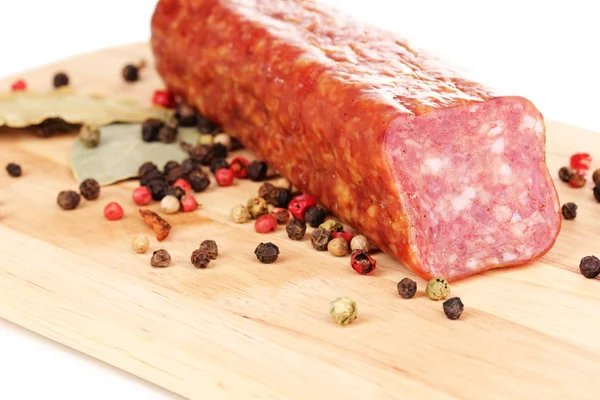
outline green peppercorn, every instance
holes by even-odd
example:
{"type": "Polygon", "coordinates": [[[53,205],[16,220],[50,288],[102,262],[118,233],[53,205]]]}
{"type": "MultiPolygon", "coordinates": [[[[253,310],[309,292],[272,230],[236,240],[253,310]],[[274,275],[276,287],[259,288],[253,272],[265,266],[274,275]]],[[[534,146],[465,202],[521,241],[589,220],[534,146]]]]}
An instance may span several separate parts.
{"type": "Polygon", "coordinates": [[[448,281],[443,277],[439,276],[432,279],[428,282],[426,289],[426,293],[429,298],[433,300],[441,300],[446,298],[450,293],[450,287],[448,281]]]}
{"type": "Polygon", "coordinates": [[[86,124],[83,124],[80,129],[78,137],[82,144],[87,148],[93,148],[98,146],[100,142],[100,131],[97,127],[93,127],[86,124]]]}
{"type": "Polygon", "coordinates": [[[258,219],[260,216],[268,214],[268,204],[263,198],[257,197],[256,198],[252,198],[248,200],[247,205],[248,210],[250,214],[253,219],[258,219]]]}
{"type": "Polygon", "coordinates": [[[356,303],[348,297],[339,297],[330,303],[329,312],[334,321],[340,325],[346,325],[352,322],[357,318],[358,312],[356,303]]]}
{"type": "Polygon", "coordinates": [[[319,228],[326,230],[330,232],[338,232],[343,230],[343,225],[338,222],[334,220],[327,220],[319,225],[319,228]]]}

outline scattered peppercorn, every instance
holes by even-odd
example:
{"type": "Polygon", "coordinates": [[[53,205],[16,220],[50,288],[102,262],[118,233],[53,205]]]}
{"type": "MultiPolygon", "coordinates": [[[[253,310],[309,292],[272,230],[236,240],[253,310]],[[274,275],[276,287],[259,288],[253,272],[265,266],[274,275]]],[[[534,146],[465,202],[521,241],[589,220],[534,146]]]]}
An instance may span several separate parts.
{"type": "Polygon", "coordinates": [[[193,266],[197,268],[202,269],[206,268],[210,262],[210,258],[208,253],[205,250],[201,249],[197,249],[192,252],[192,254],[190,259],[193,266]]]}
{"type": "Polygon", "coordinates": [[[592,179],[595,185],[596,184],[599,182],[600,182],[600,169],[596,169],[593,173],[592,175],[592,179]]]}
{"type": "Polygon", "coordinates": [[[218,130],[217,126],[201,114],[197,114],[197,129],[202,133],[213,133],[218,130]]]}
{"type": "Polygon", "coordinates": [[[197,125],[197,114],[194,108],[188,104],[184,102],[180,102],[177,106],[177,110],[175,115],[179,122],[179,125],[183,127],[191,127],[197,125]]]}
{"type": "Polygon", "coordinates": [[[238,205],[233,207],[230,212],[230,216],[233,222],[238,223],[244,223],[248,221],[251,217],[250,212],[249,212],[247,207],[241,204],[238,205]]]}
{"type": "Polygon", "coordinates": [[[350,245],[352,238],[353,240],[354,235],[350,232],[342,230],[343,231],[338,231],[332,232],[332,237],[335,238],[341,237],[342,238],[350,245]]]}
{"type": "Polygon", "coordinates": [[[278,224],[276,218],[271,215],[261,215],[255,222],[255,229],[257,233],[268,233],[272,232],[276,230],[278,224]]]}
{"type": "Polygon", "coordinates": [[[288,210],[284,208],[275,208],[271,211],[270,215],[271,215],[276,219],[278,224],[280,225],[284,225],[288,223],[290,218],[290,214],[288,210]]]}
{"type": "Polygon", "coordinates": [[[161,201],[160,206],[162,211],[168,214],[173,214],[179,212],[181,206],[180,202],[178,198],[172,195],[166,195],[161,201]]]}
{"type": "Polygon", "coordinates": [[[140,178],[140,185],[144,186],[148,186],[153,182],[160,182],[164,183],[165,182],[165,178],[164,174],[156,169],[155,169],[148,172],[140,178]]]}
{"type": "Polygon", "coordinates": [[[172,186],[167,188],[167,196],[173,196],[180,200],[186,195],[185,190],[180,187],[176,187],[172,186]]]}
{"type": "MultiPolygon", "coordinates": [[[[227,169],[229,168],[229,164],[226,160],[225,158],[216,158],[211,162],[210,169],[211,173],[215,174],[217,170],[223,169],[227,169]]],[[[233,175],[233,170],[232,173],[233,175]]]]}
{"type": "Polygon", "coordinates": [[[96,180],[92,178],[88,178],[81,183],[79,189],[82,196],[87,200],[95,200],[99,197],[100,191],[100,185],[96,180]]]}
{"type": "Polygon", "coordinates": [[[21,166],[15,163],[11,163],[7,164],[6,169],[7,173],[12,177],[20,177],[22,174],[22,170],[21,166]]]}
{"type": "Polygon", "coordinates": [[[128,64],[123,67],[122,71],[122,75],[123,79],[127,82],[135,82],[139,80],[139,70],[138,66],[132,64],[128,64]]]}
{"type": "Polygon", "coordinates": [[[58,88],[64,86],[68,86],[69,84],[69,78],[67,74],[63,72],[59,72],[54,75],[53,80],[53,84],[54,88],[58,88]]]}
{"type": "Polygon", "coordinates": [[[329,312],[334,321],[340,325],[346,325],[354,321],[357,317],[358,312],[356,303],[351,299],[347,297],[339,297],[330,303],[329,312]]]}
{"type": "Polygon", "coordinates": [[[171,257],[169,253],[165,250],[164,249],[161,249],[154,251],[152,256],[151,259],[151,265],[154,267],[167,267],[171,262],[171,257]]]}
{"type": "Polygon", "coordinates": [[[351,267],[360,274],[364,275],[372,273],[376,268],[376,261],[365,252],[361,250],[357,250],[352,253],[350,263],[351,267]]]}
{"type": "Polygon", "coordinates": [[[369,252],[370,250],[370,243],[368,239],[363,235],[358,235],[353,237],[350,242],[350,247],[352,251],[359,250],[361,250],[365,252],[369,252]]]}
{"type": "Polygon", "coordinates": [[[148,173],[152,171],[158,170],[157,165],[151,162],[145,162],[139,167],[138,172],[138,177],[142,178],[143,177],[148,173]]]}
{"type": "Polygon", "coordinates": [[[448,281],[443,277],[439,276],[430,280],[427,285],[426,289],[426,293],[429,299],[434,300],[441,300],[446,298],[450,293],[450,287],[448,281]]]}
{"type": "Polygon", "coordinates": [[[166,162],[163,168],[163,172],[164,174],[168,174],[171,170],[178,168],[181,166],[179,162],[172,160],[170,160],[166,162]]]}
{"type": "Polygon", "coordinates": [[[342,238],[334,238],[329,241],[329,242],[327,246],[327,250],[333,255],[339,257],[341,257],[347,255],[349,248],[348,243],[342,238]]]}
{"type": "Polygon", "coordinates": [[[600,261],[597,257],[593,256],[586,256],[581,259],[579,266],[581,274],[587,278],[592,279],[596,277],[600,274],[600,261]]]}
{"type": "Polygon", "coordinates": [[[183,212],[191,212],[196,210],[198,205],[196,200],[194,196],[193,196],[189,194],[184,196],[183,197],[180,201],[181,205],[181,208],[183,212]]]}
{"type": "Polygon", "coordinates": [[[277,188],[273,185],[271,183],[265,182],[259,188],[258,192],[258,196],[264,198],[267,202],[269,204],[273,204],[275,199],[275,197],[277,194],[277,188]]]}
{"type": "Polygon", "coordinates": [[[293,194],[292,193],[289,189],[281,188],[276,188],[276,193],[274,197],[273,198],[273,203],[274,207],[289,208],[289,205],[293,198],[293,194]]]}
{"type": "Polygon", "coordinates": [[[214,142],[214,136],[210,134],[202,134],[198,136],[197,144],[200,145],[205,145],[212,146],[214,142]]]}
{"type": "Polygon", "coordinates": [[[168,125],[163,125],[165,126],[161,127],[158,133],[158,138],[160,142],[167,144],[175,142],[178,133],[178,129],[168,125]]]}
{"type": "Polygon", "coordinates": [[[67,191],[61,191],[58,195],[57,200],[57,204],[64,210],[71,210],[76,209],[80,202],[80,196],[77,192],[70,190],[67,191]]]}
{"type": "Polygon", "coordinates": [[[244,157],[236,157],[231,161],[230,165],[230,169],[235,173],[236,178],[242,179],[247,178],[247,168],[250,164],[250,162],[244,157]]]}
{"type": "Polygon", "coordinates": [[[459,319],[464,309],[464,305],[459,297],[454,297],[447,300],[443,302],[443,309],[445,314],[449,319],[454,320],[459,319]]]}
{"type": "Polygon", "coordinates": [[[306,211],[304,217],[307,224],[314,228],[319,227],[325,220],[327,213],[325,209],[321,207],[317,206],[310,206],[306,211]]]}
{"type": "Polygon", "coordinates": [[[214,157],[221,158],[226,158],[228,155],[228,151],[226,147],[222,144],[220,143],[216,143],[214,144],[213,145],[213,151],[214,157]]]}
{"type": "Polygon", "coordinates": [[[580,188],[584,186],[586,182],[586,178],[584,176],[577,173],[574,173],[570,178],[568,183],[570,187],[576,188],[580,188]]]}
{"type": "Polygon", "coordinates": [[[172,93],[167,90],[155,90],[153,94],[152,101],[153,104],[166,108],[174,108],[176,105],[176,103],[172,93]]]}
{"type": "Polygon", "coordinates": [[[268,264],[275,262],[280,254],[279,249],[276,245],[270,242],[265,243],[260,243],[257,247],[254,252],[257,258],[261,263],[268,264]]]}
{"type": "Polygon", "coordinates": [[[306,232],[306,223],[296,219],[293,219],[287,224],[286,229],[289,238],[293,240],[302,240],[306,232]]]}
{"type": "Polygon", "coordinates": [[[204,250],[208,255],[211,260],[213,260],[217,258],[218,254],[218,248],[217,243],[213,240],[205,240],[200,244],[199,249],[204,250]]]}
{"type": "Polygon", "coordinates": [[[149,240],[147,236],[143,235],[137,235],[133,237],[132,242],[132,248],[136,253],[141,254],[145,253],[148,250],[149,246],[149,240]]]}
{"type": "Polygon", "coordinates": [[[200,171],[193,171],[187,175],[192,189],[196,192],[201,192],[205,190],[210,184],[210,180],[204,172],[200,171]]]}
{"type": "Polygon", "coordinates": [[[268,206],[266,202],[263,198],[257,197],[256,198],[252,198],[248,200],[247,205],[248,210],[250,214],[253,219],[258,219],[260,216],[268,214],[268,206]]]}
{"type": "Polygon", "coordinates": [[[183,167],[179,166],[179,167],[171,169],[166,175],[165,180],[168,185],[173,185],[177,180],[181,179],[185,179],[188,177],[187,176],[183,167]]]}
{"type": "Polygon", "coordinates": [[[254,160],[256,161],[251,162],[247,169],[247,177],[251,180],[256,182],[263,181],[267,175],[268,165],[262,161],[258,161],[254,160]]]}
{"type": "Polygon", "coordinates": [[[147,205],[151,202],[152,198],[152,195],[148,187],[144,186],[141,186],[133,190],[132,197],[132,198],[135,204],[139,206],[142,206],[147,205]]]}
{"type": "Polygon", "coordinates": [[[564,203],[561,209],[562,213],[564,219],[568,220],[572,220],[576,218],[578,206],[574,203],[573,202],[564,203]]]}
{"type": "Polygon", "coordinates": [[[148,187],[152,195],[153,200],[158,201],[160,201],[166,196],[168,187],[166,183],[163,181],[151,181],[148,185],[148,187]]]}
{"type": "Polygon", "coordinates": [[[16,81],[11,85],[11,90],[14,92],[19,91],[23,91],[27,89],[27,84],[25,80],[21,79],[20,79],[16,81]]]}
{"type": "Polygon", "coordinates": [[[295,218],[300,220],[305,221],[305,213],[307,209],[313,206],[316,206],[316,200],[311,196],[307,194],[303,194],[295,197],[289,202],[288,208],[292,214],[295,218]]]}
{"type": "Polygon", "coordinates": [[[573,170],[569,167],[565,166],[559,169],[558,174],[560,180],[566,183],[568,183],[570,179],[573,174],[573,170]]]}
{"type": "Polygon", "coordinates": [[[188,174],[199,169],[200,165],[190,158],[186,158],[181,164],[181,166],[184,170],[186,174],[188,174]]]}
{"type": "Polygon", "coordinates": [[[311,234],[311,243],[314,248],[319,251],[323,251],[327,250],[327,246],[332,236],[330,231],[320,228],[316,228],[311,234]]]}
{"type": "Polygon", "coordinates": [[[397,286],[398,292],[401,297],[405,299],[409,299],[413,297],[416,293],[417,287],[417,283],[409,278],[404,278],[398,282],[397,286]]]}
{"type": "Polygon", "coordinates": [[[319,228],[327,230],[331,232],[338,232],[343,230],[343,226],[339,222],[330,219],[324,222],[319,225],[319,228]]]}
{"type": "Polygon", "coordinates": [[[149,210],[141,210],[140,208],[139,212],[143,219],[145,224],[149,227],[155,232],[157,241],[161,241],[165,240],[168,236],[171,229],[171,225],[165,220],[157,214],[149,210]]]}
{"type": "Polygon", "coordinates": [[[79,131],[78,137],[84,147],[89,148],[94,148],[99,145],[101,136],[100,131],[97,127],[94,127],[83,123],[79,131]]]}
{"type": "Polygon", "coordinates": [[[600,181],[598,184],[597,183],[593,189],[593,194],[595,199],[599,202],[600,202],[600,181]]]}
{"type": "Polygon", "coordinates": [[[181,178],[174,182],[173,187],[177,187],[182,189],[186,195],[188,193],[191,191],[191,186],[189,182],[185,179],[183,178],[181,178]]]}
{"type": "Polygon", "coordinates": [[[222,187],[226,187],[232,185],[234,181],[234,175],[233,171],[230,170],[225,168],[220,168],[222,169],[217,170],[215,174],[215,181],[216,179],[218,185],[222,187]]]}
{"type": "Polygon", "coordinates": [[[229,135],[225,133],[220,133],[214,136],[214,143],[215,145],[219,144],[224,146],[227,150],[231,150],[231,139],[229,135]]]}
{"type": "Polygon", "coordinates": [[[107,220],[112,221],[119,220],[123,217],[124,213],[123,209],[118,203],[114,202],[110,202],[105,206],[104,211],[104,216],[107,220]]]}
{"type": "Polygon", "coordinates": [[[143,141],[148,142],[152,142],[157,141],[159,136],[159,132],[164,125],[164,123],[158,119],[154,118],[148,118],[143,122],[142,127],[142,137],[143,141]]]}

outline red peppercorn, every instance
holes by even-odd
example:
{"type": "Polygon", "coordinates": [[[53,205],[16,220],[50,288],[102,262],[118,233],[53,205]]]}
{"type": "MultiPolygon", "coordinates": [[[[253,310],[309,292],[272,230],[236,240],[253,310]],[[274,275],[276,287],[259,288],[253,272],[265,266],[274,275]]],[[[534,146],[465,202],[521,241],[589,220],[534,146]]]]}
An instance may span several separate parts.
{"type": "Polygon", "coordinates": [[[197,202],[193,195],[188,194],[188,195],[183,196],[180,201],[182,208],[183,212],[189,212],[193,211],[197,209],[197,202]]]}
{"type": "Polygon", "coordinates": [[[348,244],[350,244],[350,242],[354,236],[355,235],[351,233],[343,230],[338,232],[336,231],[335,231],[332,233],[332,237],[335,238],[341,237],[341,238],[345,239],[348,244]]]}
{"type": "Polygon", "coordinates": [[[353,269],[360,274],[366,275],[372,273],[376,268],[376,261],[365,252],[362,250],[357,250],[352,253],[350,264],[353,269]]]}
{"type": "Polygon", "coordinates": [[[581,173],[589,169],[592,160],[591,156],[587,153],[577,153],[572,155],[570,159],[570,164],[571,168],[577,172],[581,173]]]}
{"type": "Polygon", "coordinates": [[[290,202],[288,206],[289,210],[295,218],[304,222],[305,220],[304,216],[307,209],[313,206],[316,206],[316,201],[311,195],[307,194],[303,194],[295,197],[290,202]]]}
{"type": "Polygon", "coordinates": [[[16,81],[11,85],[11,90],[14,91],[23,91],[27,89],[27,83],[22,79],[20,79],[16,81]]]}
{"type": "Polygon", "coordinates": [[[140,186],[133,191],[133,193],[132,197],[135,204],[139,206],[143,206],[147,205],[151,202],[152,198],[152,194],[150,190],[147,186],[140,186]]]}
{"type": "Polygon", "coordinates": [[[230,168],[234,173],[235,177],[242,179],[246,178],[247,176],[247,168],[250,164],[249,160],[248,160],[244,157],[239,156],[233,159],[230,164],[230,168]]]}
{"type": "Polygon", "coordinates": [[[107,204],[104,210],[104,215],[106,219],[112,221],[121,219],[123,216],[124,212],[122,208],[118,203],[114,202],[109,202],[111,203],[107,204]]]}
{"type": "Polygon", "coordinates": [[[264,215],[260,217],[255,221],[255,228],[256,232],[261,233],[267,233],[275,231],[277,227],[278,223],[275,217],[271,215],[264,215]]]}
{"type": "Polygon", "coordinates": [[[172,93],[167,90],[155,90],[152,100],[153,104],[163,107],[168,108],[176,108],[176,103],[172,93]]]}
{"type": "Polygon", "coordinates": [[[569,180],[568,185],[574,188],[580,188],[584,186],[586,182],[586,179],[582,174],[578,173],[573,173],[569,180]]]}
{"type": "Polygon", "coordinates": [[[177,180],[176,180],[172,186],[174,187],[178,187],[182,188],[185,192],[188,195],[191,190],[191,186],[189,182],[185,179],[181,178],[177,180]]]}
{"type": "Polygon", "coordinates": [[[225,168],[221,168],[215,172],[215,178],[219,186],[225,187],[226,186],[230,186],[233,184],[234,176],[234,172],[229,169],[225,168]]]}

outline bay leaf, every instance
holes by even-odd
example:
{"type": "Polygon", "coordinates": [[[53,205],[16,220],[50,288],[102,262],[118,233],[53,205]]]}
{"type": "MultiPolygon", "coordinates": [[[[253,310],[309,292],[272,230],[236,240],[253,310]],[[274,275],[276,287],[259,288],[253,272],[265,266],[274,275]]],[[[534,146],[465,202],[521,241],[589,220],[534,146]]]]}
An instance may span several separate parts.
{"type": "Polygon", "coordinates": [[[145,162],[150,161],[162,168],[167,161],[172,160],[181,162],[189,156],[180,146],[178,142],[182,141],[190,143],[195,143],[199,134],[196,128],[179,128],[177,142],[169,144],[158,142],[143,142],[141,134],[141,124],[136,123],[128,124],[114,124],[100,127],[100,144],[93,148],[86,148],[80,140],[76,140],[71,149],[70,162],[72,171],[78,183],[88,178],[94,178],[103,186],[136,177],[139,166],[145,162]]]}
{"type": "Polygon", "coordinates": [[[142,106],[136,101],[128,99],[115,99],[77,94],[67,88],[48,92],[25,91],[19,92],[12,92],[0,95],[0,126],[4,125],[15,128],[22,128],[39,124],[49,119],[58,118],[70,124],[80,124],[84,123],[94,126],[101,126],[116,122],[142,122],[147,118],[157,118],[165,121],[172,115],[172,111],[163,108],[142,106]]]}

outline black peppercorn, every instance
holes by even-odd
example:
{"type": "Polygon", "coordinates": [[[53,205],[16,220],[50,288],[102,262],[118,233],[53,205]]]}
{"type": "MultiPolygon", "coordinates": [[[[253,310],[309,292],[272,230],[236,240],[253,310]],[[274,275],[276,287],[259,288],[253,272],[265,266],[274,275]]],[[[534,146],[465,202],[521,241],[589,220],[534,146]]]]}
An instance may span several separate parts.
{"type": "Polygon", "coordinates": [[[595,199],[599,202],[600,202],[600,182],[594,186],[593,193],[595,199]]]}
{"type": "Polygon", "coordinates": [[[576,218],[578,206],[574,203],[572,202],[568,202],[563,205],[561,209],[562,214],[564,219],[568,220],[572,220],[576,218]]]}
{"type": "Polygon", "coordinates": [[[247,177],[251,180],[256,182],[264,180],[267,174],[268,166],[265,162],[261,161],[253,161],[247,168],[247,177]]]}
{"type": "Polygon", "coordinates": [[[599,183],[600,181],[600,169],[596,169],[593,173],[592,175],[592,179],[595,185],[599,183]]]}
{"type": "Polygon", "coordinates": [[[152,195],[153,200],[158,201],[162,200],[167,194],[168,185],[163,181],[161,181],[155,180],[157,181],[152,181],[147,185],[152,195]]]}
{"type": "Polygon", "coordinates": [[[600,273],[600,261],[597,257],[593,256],[586,256],[581,259],[579,267],[581,274],[587,278],[591,279],[597,277],[600,273]]]}
{"type": "Polygon", "coordinates": [[[88,178],[81,183],[79,188],[82,196],[87,200],[95,200],[99,197],[100,191],[100,186],[98,182],[94,179],[88,178]]]}
{"type": "Polygon", "coordinates": [[[157,141],[159,136],[159,132],[164,125],[163,121],[153,118],[149,118],[144,121],[142,125],[142,139],[146,142],[150,142],[157,141]]]}
{"type": "Polygon", "coordinates": [[[445,314],[449,319],[454,320],[458,320],[461,315],[464,309],[464,305],[459,297],[454,297],[447,300],[443,302],[443,309],[445,314]]]}
{"type": "Polygon", "coordinates": [[[178,180],[183,178],[187,180],[187,175],[184,168],[180,166],[177,167],[172,169],[167,173],[165,178],[167,184],[172,185],[178,180]]]}
{"type": "Polygon", "coordinates": [[[123,67],[122,71],[122,75],[123,79],[127,82],[134,82],[138,81],[139,77],[139,69],[136,65],[128,64],[123,67]]]}
{"type": "Polygon", "coordinates": [[[69,190],[70,191],[61,191],[57,198],[57,204],[64,210],[71,210],[76,209],[80,202],[80,196],[77,192],[69,190]]]}
{"type": "Polygon", "coordinates": [[[200,114],[197,114],[197,128],[201,134],[202,133],[209,134],[214,133],[218,130],[217,126],[205,117],[200,114]]]}
{"type": "Polygon", "coordinates": [[[415,295],[417,288],[417,283],[411,279],[409,278],[403,278],[397,285],[398,292],[401,297],[405,299],[409,299],[413,297],[415,295]]]}
{"type": "Polygon", "coordinates": [[[205,166],[209,166],[213,159],[214,154],[211,146],[205,145],[197,145],[193,146],[186,150],[190,156],[195,162],[205,166]]]}
{"type": "Polygon", "coordinates": [[[564,182],[568,183],[571,178],[571,177],[573,174],[573,170],[570,168],[565,166],[565,167],[560,168],[558,174],[560,180],[564,182]]]}
{"type": "Polygon", "coordinates": [[[53,84],[54,88],[58,88],[64,86],[68,86],[69,84],[69,77],[63,72],[59,72],[54,75],[53,80],[53,84]]]}
{"type": "Polygon", "coordinates": [[[140,185],[143,186],[148,186],[151,182],[160,181],[158,182],[163,182],[165,181],[165,177],[163,173],[162,173],[156,169],[146,172],[140,179],[140,185]]]}
{"type": "Polygon", "coordinates": [[[274,244],[270,242],[265,243],[260,243],[257,247],[254,252],[257,258],[261,263],[268,264],[272,263],[276,261],[280,252],[278,247],[274,244]]]}
{"type": "Polygon", "coordinates": [[[178,133],[178,129],[168,125],[163,125],[165,126],[161,127],[158,133],[158,138],[162,143],[166,143],[167,144],[175,142],[178,133]]]}
{"type": "Polygon", "coordinates": [[[175,197],[179,200],[181,200],[183,196],[185,196],[186,193],[184,189],[180,187],[176,187],[170,186],[172,187],[168,187],[166,194],[167,195],[171,195],[175,197]]]}
{"type": "Polygon", "coordinates": [[[289,203],[290,203],[293,198],[293,195],[291,191],[287,189],[281,188],[276,188],[276,195],[274,196],[274,200],[273,204],[275,207],[288,208],[289,203]]]}
{"type": "Polygon", "coordinates": [[[213,240],[205,240],[200,244],[199,249],[204,250],[208,255],[211,260],[213,260],[217,258],[218,254],[218,247],[215,241],[213,240]]]}
{"type": "Polygon", "coordinates": [[[210,258],[207,252],[201,249],[197,249],[195,250],[194,250],[191,256],[191,263],[197,268],[203,269],[207,267],[210,262],[210,258]]]}
{"type": "Polygon", "coordinates": [[[184,102],[180,102],[177,106],[176,114],[175,115],[179,122],[179,125],[183,127],[191,127],[197,125],[197,113],[193,107],[184,102]]]}
{"type": "Polygon", "coordinates": [[[186,174],[188,174],[200,168],[200,165],[196,164],[193,159],[189,158],[186,158],[181,164],[181,166],[184,170],[186,174]]]}
{"type": "Polygon", "coordinates": [[[230,151],[234,151],[239,150],[244,148],[244,147],[240,141],[233,137],[230,137],[231,141],[230,147],[230,151]]]}
{"type": "Polygon", "coordinates": [[[325,220],[327,213],[325,209],[321,207],[317,206],[312,206],[307,209],[305,213],[305,220],[311,227],[315,228],[322,224],[325,220]]]}
{"type": "Polygon", "coordinates": [[[271,183],[265,182],[259,188],[258,192],[258,196],[261,197],[266,200],[268,204],[274,204],[275,200],[276,195],[277,197],[277,188],[273,185],[271,183]]]}
{"type": "Polygon", "coordinates": [[[171,160],[166,162],[163,168],[163,173],[166,174],[167,174],[172,170],[181,166],[177,161],[176,161],[171,160]]]}
{"type": "Polygon", "coordinates": [[[213,153],[215,158],[226,158],[228,154],[228,150],[226,146],[220,143],[217,143],[213,145],[213,153]]]}
{"type": "Polygon", "coordinates": [[[311,243],[314,248],[319,251],[323,251],[327,250],[327,246],[332,237],[332,232],[321,228],[316,228],[311,234],[311,243]]]}
{"type": "Polygon", "coordinates": [[[163,249],[159,249],[159,250],[154,251],[152,256],[151,259],[151,265],[154,267],[166,267],[170,264],[171,260],[171,256],[170,255],[167,251],[163,249]]]}
{"type": "Polygon", "coordinates": [[[22,173],[22,169],[21,169],[20,165],[19,165],[15,163],[10,163],[6,165],[6,170],[11,177],[20,177],[22,173]]]}
{"type": "Polygon", "coordinates": [[[229,167],[229,163],[223,158],[216,158],[211,162],[210,166],[210,170],[213,174],[218,170],[223,168],[228,169],[229,167]]]}
{"type": "Polygon", "coordinates": [[[210,184],[210,180],[203,171],[194,171],[190,173],[189,172],[188,177],[189,181],[192,188],[195,192],[201,192],[205,190],[210,184]]]}
{"type": "Polygon", "coordinates": [[[306,223],[296,219],[293,219],[287,224],[286,229],[289,238],[293,240],[302,240],[306,232],[306,223]]]}
{"type": "Polygon", "coordinates": [[[155,166],[157,165],[151,162],[145,162],[139,167],[138,172],[138,177],[142,178],[143,177],[149,172],[159,169],[155,166]]]}

